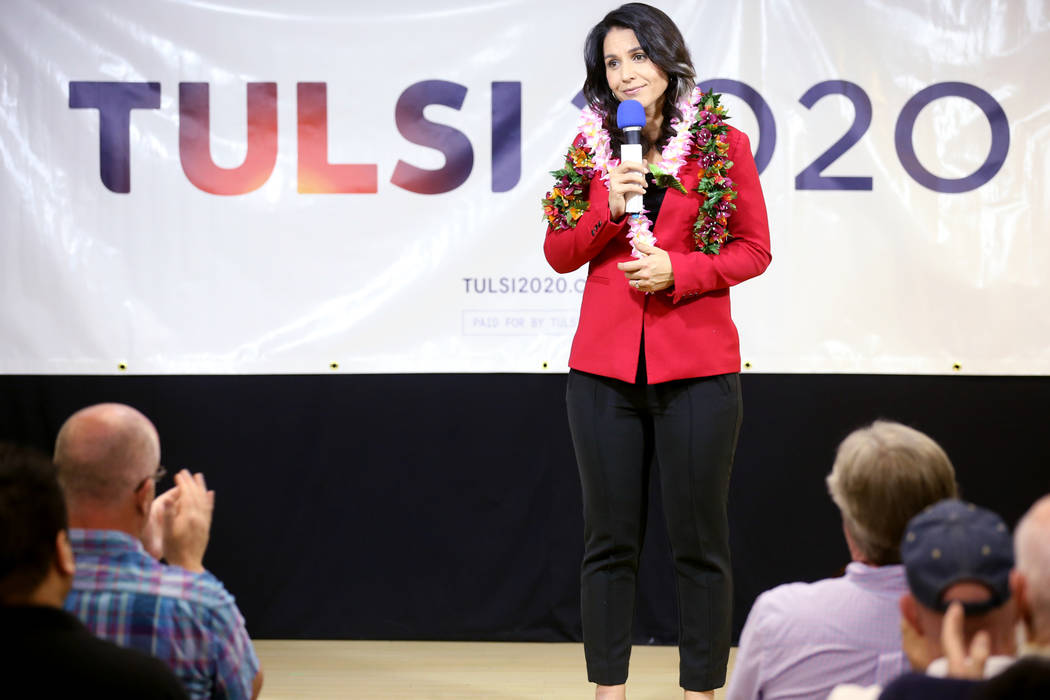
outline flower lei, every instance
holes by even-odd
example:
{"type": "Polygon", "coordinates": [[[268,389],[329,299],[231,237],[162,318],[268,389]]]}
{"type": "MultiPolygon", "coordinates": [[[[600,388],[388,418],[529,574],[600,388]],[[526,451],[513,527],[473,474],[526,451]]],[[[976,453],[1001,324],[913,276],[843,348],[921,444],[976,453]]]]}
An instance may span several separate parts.
{"type": "MultiPolygon", "coordinates": [[[[689,97],[681,99],[677,106],[682,117],[671,121],[673,133],[660,154],[660,160],[648,166],[657,185],[687,192],[677,176],[688,158],[700,160],[700,169],[696,191],[703,196],[693,228],[695,250],[716,255],[731,236],[728,225],[737,193],[727,171],[734,165],[728,158],[728,129],[723,120],[729,119],[717,93],[704,93],[698,86],[689,97]]],[[[602,127],[602,116],[588,106],[581,113],[579,124],[580,136],[568,150],[564,167],[551,173],[558,181],[542,201],[545,217],[552,230],[571,229],[590,205],[584,194],[596,173],[607,183],[609,170],[620,163],[612,155],[610,134],[602,127]]],[[[638,240],[654,245],[656,240],[652,233],[652,222],[644,211],[630,217],[627,238],[632,244],[632,256],[642,257],[635,245],[638,240]]]]}

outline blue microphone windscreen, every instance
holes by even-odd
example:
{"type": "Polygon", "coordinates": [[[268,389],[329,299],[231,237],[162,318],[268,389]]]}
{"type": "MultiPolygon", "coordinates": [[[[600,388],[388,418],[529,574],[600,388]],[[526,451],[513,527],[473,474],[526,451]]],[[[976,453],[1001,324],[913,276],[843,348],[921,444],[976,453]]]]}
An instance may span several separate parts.
{"type": "Polygon", "coordinates": [[[646,117],[644,108],[640,102],[636,100],[624,100],[619,105],[617,111],[617,128],[622,129],[629,127],[644,127],[646,124],[646,117]]]}

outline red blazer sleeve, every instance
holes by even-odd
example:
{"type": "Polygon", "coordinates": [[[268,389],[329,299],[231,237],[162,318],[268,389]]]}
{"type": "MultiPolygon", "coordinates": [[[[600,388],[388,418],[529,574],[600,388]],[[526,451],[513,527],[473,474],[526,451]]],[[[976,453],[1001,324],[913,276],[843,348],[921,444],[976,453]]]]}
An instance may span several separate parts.
{"type": "Polygon", "coordinates": [[[731,238],[716,255],[702,253],[698,251],[687,253],[669,251],[674,277],[673,301],[677,303],[712,290],[724,289],[761,274],[769,265],[771,258],[767,213],[756,166],[747,135],[731,127],[728,156],[734,162],[729,174],[737,188],[736,209],[728,220],[731,238]]]}
{"type": "MultiPolygon", "coordinates": [[[[600,174],[596,174],[589,184],[589,207],[571,229],[557,230],[548,225],[544,245],[544,254],[551,267],[560,274],[574,271],[594,258],[606,245],[612,239],[619,235],[625,235],[630,221],[626,215],[619,223],[611,221],[608,200],[608,189],[602,180],[600,174]]],[[[583,136],[579,134],[573,145],[578,146],[582,144],[583,136]]]]}

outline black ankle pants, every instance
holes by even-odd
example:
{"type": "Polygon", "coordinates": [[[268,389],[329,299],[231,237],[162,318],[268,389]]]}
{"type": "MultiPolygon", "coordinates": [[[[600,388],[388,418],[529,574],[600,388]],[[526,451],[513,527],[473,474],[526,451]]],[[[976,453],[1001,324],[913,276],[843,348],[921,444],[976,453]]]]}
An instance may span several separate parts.
{"type": "Polygon", "coordinates": [[[615,685],[627,681],[637,571],[646,517],[650,465],[655,457],[675,569],[680,617],[680,685],[687,690],[706,691],[724,685],[731,635],[731,576],[726,508],[730,475],[742,414],[738,374],[729,374],[652,384],[625,382],[573,370],[569,375],[567,389],[568,416],[582,484],[586,547],[581,572],[581,600],[585,652],[589,681],[603,685],[615,685]]]}

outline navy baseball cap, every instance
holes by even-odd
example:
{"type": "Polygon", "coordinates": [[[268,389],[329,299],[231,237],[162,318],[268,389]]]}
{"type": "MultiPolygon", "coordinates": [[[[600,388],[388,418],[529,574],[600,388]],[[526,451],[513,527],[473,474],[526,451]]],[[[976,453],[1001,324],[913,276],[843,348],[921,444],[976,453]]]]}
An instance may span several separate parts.
{"type": "Polygon", "coordinates": [[[956,499],[947,499],[931,505],[910,520],[901,544],[901,556],[911,594],[925,607],[944,612],[952,601],[944,598],[945,591],[954,584],[975,581],[988,589],[990,597],[986,602],[962,603],[967,614],[980,614],[1000,606],[1010,598],[1009,575],[1014,564],[1013,543],[1008,529],[1002,519],[993,512],[956,499]]]}

